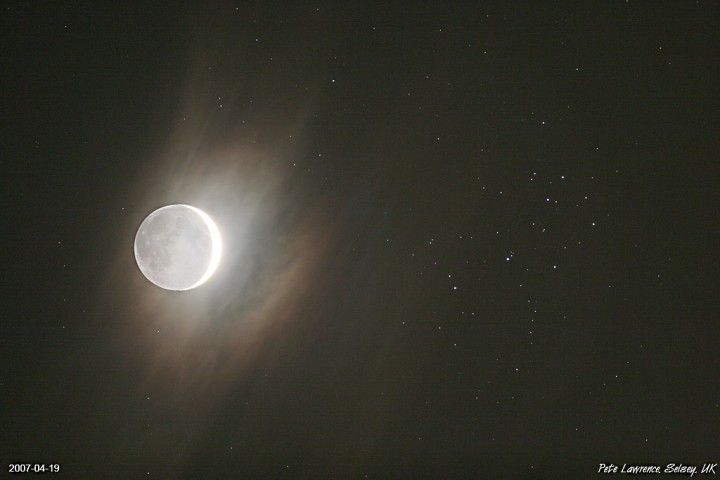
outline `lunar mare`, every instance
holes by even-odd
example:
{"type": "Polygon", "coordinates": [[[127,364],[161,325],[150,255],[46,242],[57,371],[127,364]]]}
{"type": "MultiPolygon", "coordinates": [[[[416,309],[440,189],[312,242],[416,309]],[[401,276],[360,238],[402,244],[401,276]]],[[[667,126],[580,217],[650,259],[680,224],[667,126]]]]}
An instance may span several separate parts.
{"type": "Polygon", "coordinates": [[[134,248],[136,262],[143,275],[154,284],[164,289],[178,291],[184,291],[199,287],[209,279],[218,267],[222,251],[222,243],[219,230],[211,217],[201,210],[189,205],[178,204],[163,207],[154,211],[143,220],[136,234],[134,248]]]}

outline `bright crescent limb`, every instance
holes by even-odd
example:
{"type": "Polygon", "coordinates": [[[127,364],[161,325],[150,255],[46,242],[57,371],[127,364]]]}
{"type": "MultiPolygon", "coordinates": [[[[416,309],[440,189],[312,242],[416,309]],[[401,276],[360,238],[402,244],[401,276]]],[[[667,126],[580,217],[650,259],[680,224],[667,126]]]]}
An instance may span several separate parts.
{"type": "Polygon", "coordinates": [[[222,240],[219,229],[210,216],[203,211],[195,207],[189,205],[185,205],[200,216],[205,223],[210,233],[211,239],[211,258],[207,269],[201,278],[194,284],[187,289],[189,290],[195,288],[205,283],[213,274],[219,265],[222,253],[222,240]]]}

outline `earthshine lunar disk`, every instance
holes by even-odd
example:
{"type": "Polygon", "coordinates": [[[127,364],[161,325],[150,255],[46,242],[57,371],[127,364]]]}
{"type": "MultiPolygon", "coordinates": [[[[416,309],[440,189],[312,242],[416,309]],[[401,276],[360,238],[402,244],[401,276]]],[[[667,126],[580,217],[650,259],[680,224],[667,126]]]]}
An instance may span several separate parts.
{"type": "Polygon", "coordinates": [[[143,220],[136,234],[134,245],[134,252],[137,265],[144,276],[154,284],[164,289],[178,291],[186,291],[200,286],[208,280],[218,267],[222,251],[222,242],[219,230],[211,217],[201,210],[190,205],[176,204],[162,207],[154,211],[143,220]]]}

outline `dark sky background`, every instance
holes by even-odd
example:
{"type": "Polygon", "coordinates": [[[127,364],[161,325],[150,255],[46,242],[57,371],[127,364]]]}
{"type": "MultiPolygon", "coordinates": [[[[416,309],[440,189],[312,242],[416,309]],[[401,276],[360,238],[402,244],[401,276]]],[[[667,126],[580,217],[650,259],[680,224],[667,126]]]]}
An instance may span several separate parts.
{"type": "Polygon", "coordinates": [[[14,3],[2,6],[2,37],[3,307],[0,316],[1,471],[10,462],[60,464],[66,478],[587,478],[602,463],[699,463],[720,461],[720,318],[718,314],[718,72],[720,5],[716,2],[630,2],[413,3],[263,2],[211,6],[14,3]],[[161,291],[142,277],[131,254],[135,231],[146,214],[168,203],[191,203],[210,213],[222,230],[226,255],[208,284],[186,293],[161,291]]]}

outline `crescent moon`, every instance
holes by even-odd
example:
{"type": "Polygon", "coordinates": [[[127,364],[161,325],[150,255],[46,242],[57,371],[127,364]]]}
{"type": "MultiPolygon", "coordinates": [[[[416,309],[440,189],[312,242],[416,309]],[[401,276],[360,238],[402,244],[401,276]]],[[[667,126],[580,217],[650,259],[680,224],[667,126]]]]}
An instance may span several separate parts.
{"type": "Polygon", "coordinates": [[[135,239],[134,248],[135,257],[138,267],[145,277],[154,284],[164,289],[178,291],[184,291],[196,288],[206,283],[218,268],[222,254],[222,239],[218,227],[208,214],[196,207],[184,204],[176,204],[159,208],[145,218],[138,229],[135,239]]]}
{"type": "Polygon", "coordinates": [[[196,283],[187,289],[192,289],[198,287],[205,283],[214,273],[218,267],[222,254],[222,240],[219,229],[210,216],[203,211],[193,206],[186,205],[201,217],[205,223],[210,233],[212,243],[211,258],[206,271],[197,283],[196,283]]]}

